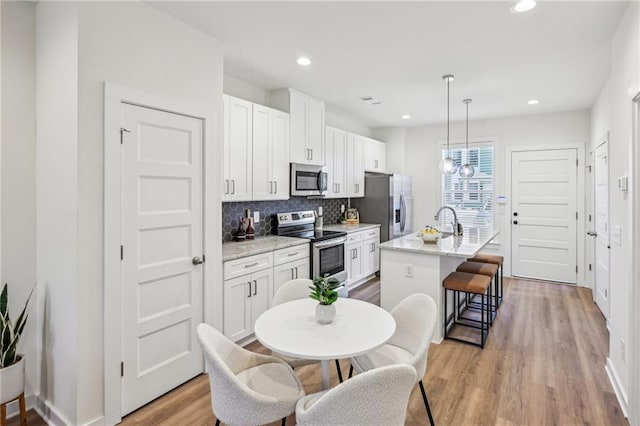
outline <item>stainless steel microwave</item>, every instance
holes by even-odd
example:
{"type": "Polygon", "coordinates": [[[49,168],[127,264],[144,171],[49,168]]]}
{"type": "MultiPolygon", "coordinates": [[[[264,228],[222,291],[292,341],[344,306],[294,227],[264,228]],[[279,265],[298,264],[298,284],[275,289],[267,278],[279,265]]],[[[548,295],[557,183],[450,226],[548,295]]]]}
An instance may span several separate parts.
{"type": "Polygon", "coordinates": [[[327,190],[328,180],[328,175],[325,167],[303,164],[291,163],[291,196],[323,196],[327,190]]]}

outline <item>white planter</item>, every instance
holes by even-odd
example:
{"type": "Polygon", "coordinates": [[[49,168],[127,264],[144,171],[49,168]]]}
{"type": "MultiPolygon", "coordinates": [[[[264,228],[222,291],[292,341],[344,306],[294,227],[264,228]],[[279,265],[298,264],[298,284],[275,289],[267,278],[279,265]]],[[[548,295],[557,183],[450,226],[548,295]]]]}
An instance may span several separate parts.
{"type": "Polygon", "coordinates": [[[331,323],[334,319],[336,314],[336,309],[334,304],[326,305],[319,304],[316,306],[316,310],[315,314],[317,322],[321,324],[327,324],[331,323]]]}
{"type": "Polygon", "coordinates": [[[24,372],[25,366],[24,356],[19,355],[19,361],[6,368],[0,369],[0,404],[6,403],[15,399],[24,392],[24,384],[25,376],[24,372]]]}

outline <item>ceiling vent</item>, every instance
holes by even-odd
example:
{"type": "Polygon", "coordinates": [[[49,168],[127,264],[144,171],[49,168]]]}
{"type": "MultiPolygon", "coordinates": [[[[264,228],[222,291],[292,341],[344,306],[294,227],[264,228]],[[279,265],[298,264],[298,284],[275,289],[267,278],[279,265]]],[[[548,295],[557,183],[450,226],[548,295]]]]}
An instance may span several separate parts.
{"type": "Polygon", "coordinates": [[[375,98],[370,96],[365,96],[367,97],[361,97],[360,100],[368,104],[373,105],[378,105],[382,103],[382,102],[375,98]]]}

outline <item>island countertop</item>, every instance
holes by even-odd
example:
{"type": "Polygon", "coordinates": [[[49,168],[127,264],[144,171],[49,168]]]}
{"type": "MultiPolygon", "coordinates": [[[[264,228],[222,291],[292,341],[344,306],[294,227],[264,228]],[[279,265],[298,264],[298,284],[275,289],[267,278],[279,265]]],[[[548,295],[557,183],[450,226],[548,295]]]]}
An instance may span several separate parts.
{"type": "Polygon", "coordinates": [[[357,232],[373,228],[376,228],[382,226],[379,224],[358,223],[360,224],[335,224],[327,225],[323,226],[322,230],[345,232],[350,233],[357,232]]]}
{"type": "Polygon", "coordinates": [[[467,258],[475,255],[491,241],[500,231],[493,229],[469,228],[463,228],[463,236],[449,236],[441,239],[436,243],[424,243],[421,238],[417,236],[417,232],[381,244],[379,249],[384,250],[404,251],[429,255],[444,256],[463,257],[467,258]]]}

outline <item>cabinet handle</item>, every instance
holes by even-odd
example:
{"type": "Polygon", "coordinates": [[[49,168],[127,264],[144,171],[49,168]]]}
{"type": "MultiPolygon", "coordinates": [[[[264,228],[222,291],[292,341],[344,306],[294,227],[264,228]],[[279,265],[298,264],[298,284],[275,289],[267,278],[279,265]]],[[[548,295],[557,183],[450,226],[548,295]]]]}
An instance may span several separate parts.
{"type": "Polygon", "coordinates": [[[229,180],[227,180],[229,179],[225,180],[225,194],[229,194],[229,180]]]}
{"type": "Polygon", "coordinates": [[[292,252],[294,253],[289,253],[287,256],[289,257],[297,255],[299,252],[292,252]]]}
{"type": "Polygon", "coordinates": [[[311,153],[311,158],[309,159],[313,160],[313,149],[310,149],[311,153]]]}
{"type": "Polygon", "coordinates": [[[269,181],[270,190],[269,191],[270,194],[273,194],[273,181],[269,181]]]}
{"type": "Polygon", "coordinates": [[[338,191],[336,192],[340,193],[340,185],[338,182],[337,187],[338,185],[338,191]]]}
{"type": "Polygon", "coordinates": [[[251,296],[251,282],[247,282],[248,286],[248,298],[252,297],[251,296]]]}
{"type": "Polygon", "coordinates": [[[254,296],[257,295],[257,280],[255,280],[253,281],[254,285],[254,290],[253,294],[254,296]]]}
{"type": "Polygon", "coordinates": [[[295,273],[295,277],[297,280],[298,276],[298,267],[294,267],[295,273]]]}
{"type": "Polygon", "coordinates": [[[255,262],[251,264],[248,264],[244,265],[244,268],[248,268],[256,266],[260,263],[259,262],[255,262]]]}
{"type": "Polygon", "coordinates": [[[232,188],[231,190],[231,194],[235,194],[235,180],[231,180],[231,184],[232,188]]]}
{"type": "Polygon", "coordinates": [[[278,192],[278,188],[277,183],[279,182],[275,181],[274,182],[275,189],[274,192],[276,195],[278,192]]]}
{"type": "Polygon", "coordinates": [[[374,168],[376,168],[377,170],[378,166],[378,160],[374,160],[374,168]]]}
{"type": "Polygon", "coordinates": [[[358,248],[354,249],[354,259],[357,259],[358,257],[358,249],[356,249],[358,248]]]}

